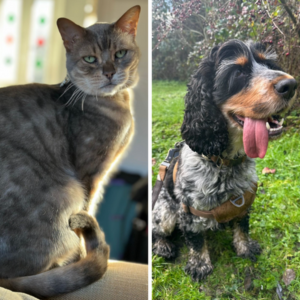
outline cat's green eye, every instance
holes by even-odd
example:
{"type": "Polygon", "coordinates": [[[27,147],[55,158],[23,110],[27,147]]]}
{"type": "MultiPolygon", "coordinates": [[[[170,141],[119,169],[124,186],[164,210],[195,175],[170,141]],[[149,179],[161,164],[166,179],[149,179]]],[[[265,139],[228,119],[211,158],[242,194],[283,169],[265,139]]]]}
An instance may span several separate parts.
{"type": "Polygon", "coordinates": [[[121,58],[125,56],[127,52],[127,50],[119,50],[121,51],[117,51],[115,54],[116,59],[117,58],[121,58]]]}
{"type": "Polygon", "coordinates": [[[96,60],[96,58],[92,56],[86,56],[82,58],[88,63],[94,63],[96,60]]]}

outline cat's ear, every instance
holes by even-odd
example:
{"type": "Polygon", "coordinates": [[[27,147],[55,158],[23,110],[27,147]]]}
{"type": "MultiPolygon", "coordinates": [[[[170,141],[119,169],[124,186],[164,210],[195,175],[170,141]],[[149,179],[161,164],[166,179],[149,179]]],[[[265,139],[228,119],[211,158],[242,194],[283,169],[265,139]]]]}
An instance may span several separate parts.
{"type": "Polygon", "coordinates": [[[121,31],[126,32],[134,36],[136,36],[137,28],[139,17],[140,11],[141,9],[139,5],[138,5],[131,8],[126,12],[125,12],[119,20],[115,23],[115,27],[121,29],[121,31]]]}
{"type": "Polygon", "coordinates": [[[57,25],[62,38],[64,43],[64,45],[67,51],[71,51],[73,47],[77,40],[81,39],[86,33],[86,30],[68,19],[64,18],[59,18],[57,21],[57,25]]]}

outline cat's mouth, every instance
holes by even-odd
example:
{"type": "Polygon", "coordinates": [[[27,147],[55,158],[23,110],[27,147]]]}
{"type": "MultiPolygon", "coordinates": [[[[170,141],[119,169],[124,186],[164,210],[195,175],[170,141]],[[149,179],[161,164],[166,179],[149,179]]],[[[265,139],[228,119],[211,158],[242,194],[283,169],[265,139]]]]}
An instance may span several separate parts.
{"type": "Polygon", "coordinates": [[[117,84],[110,82],[100,87],[99,88],[99,93],[105,95],[113,95],[117,92],[118,88],[116,88],[117,84]]]}
{"type": "Polygon", "coordinates": [[[111,82],[107,83],[109,84],[106,84],[99,88],[102,89],[103,88],[116,86],[117,85],[111,82]]]}

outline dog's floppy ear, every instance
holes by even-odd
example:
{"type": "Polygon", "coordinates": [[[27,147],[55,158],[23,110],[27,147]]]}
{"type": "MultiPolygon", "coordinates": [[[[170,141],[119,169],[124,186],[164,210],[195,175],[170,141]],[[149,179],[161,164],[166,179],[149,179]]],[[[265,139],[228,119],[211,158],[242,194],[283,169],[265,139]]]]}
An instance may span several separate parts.
{"type": "Polygon", "coordinates": [[[185,109],[184,120],[181,129],[182,138],[186,141],[187,145],[194,151],[200,154],[208,155],[220,155],[226,148],[228,144],[228,136],[227,121],[214,101],[213,97],[213,93],[215,73],[215,59],[217,48],[216,46],[207,58],[202,61],[198,69],[193,76],[188,86],[188,91],[185,98],[185,109]]]}
{"type": "Polygon", "coordinates": [[[252,44],[251,46],[256,50],[259,52],[263,52],[262,53],[266,51],[266,49],[265,45],[259,42],[255,42],[257,43],[252,43],[252,44]]]}

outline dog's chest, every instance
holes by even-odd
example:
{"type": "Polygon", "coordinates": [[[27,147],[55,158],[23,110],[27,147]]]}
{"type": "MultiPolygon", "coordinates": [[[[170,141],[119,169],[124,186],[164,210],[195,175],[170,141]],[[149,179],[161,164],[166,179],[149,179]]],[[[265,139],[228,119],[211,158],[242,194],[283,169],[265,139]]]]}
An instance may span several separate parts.
{"type": "Polygon", "coordinates": [[[224,167],[220,168],[213,164],[194,152],[183,149],[181,159],[181,165],[177,175],[178,179],[176,180],[175,191],[176,197],[180,199],[181,202],[198,210],[210,210],[218,206],[226,201],[231,197],[235,195],[237,196],[242,195],[247,191],[251,191],[254,182],[257,182],[257,178],[254,161],[248,158],[245,162],[237,166],[231,167],[224,167]]]}

